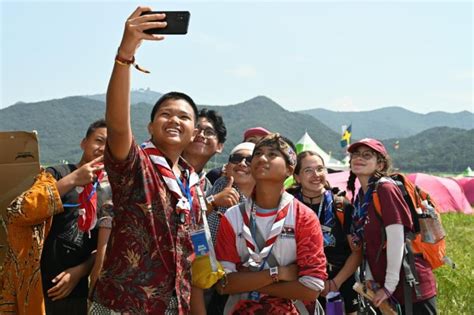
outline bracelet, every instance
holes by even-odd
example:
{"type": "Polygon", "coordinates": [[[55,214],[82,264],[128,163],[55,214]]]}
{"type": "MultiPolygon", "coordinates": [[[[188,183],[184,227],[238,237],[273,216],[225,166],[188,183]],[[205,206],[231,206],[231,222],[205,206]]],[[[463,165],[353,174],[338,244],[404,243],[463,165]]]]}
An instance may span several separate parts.
{"type": "Polygon", "coordinates": [[[138,70],[144,73],[149,73],[151,72],[141,67],[137,64],[135,62],[135,56],[133,56],[131,60],[128,60],[119,56],[119,53],[118,50],[115,59],[115,63],[116,63],[122,66],[128,66],[132,65],[138,70]]]}
{"type": "Polygon", "coordinates": [[[215,199],[213,195],[210,195],[206,197],[206,202],[214,211],[216,208],[215,203],[215,199]]]}

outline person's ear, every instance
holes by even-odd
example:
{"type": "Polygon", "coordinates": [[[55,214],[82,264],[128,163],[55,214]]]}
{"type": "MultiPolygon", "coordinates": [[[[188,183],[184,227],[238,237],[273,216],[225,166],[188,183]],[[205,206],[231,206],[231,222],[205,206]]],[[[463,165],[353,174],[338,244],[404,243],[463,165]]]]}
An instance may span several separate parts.
{"type": "Polygon", "coordinates": [[[85,144],[87,140],[87,138],[83,138],[80,143],[80,146],[83,151],[85,148],[85,144]]]}
{"type": "Polygon", "coordinates": [[[216,153],[220,153],[218,154],[222,153],[224,147],[224,143],[219,143],[217,144],[216,153]]]}
{"type": "Polygon", "coordinates": [[[287,168],[287,177],[292,176],[290,175],[295,175],[293,174],[294,172],[295,166],[291,165],[288,165],[287,168]]]}

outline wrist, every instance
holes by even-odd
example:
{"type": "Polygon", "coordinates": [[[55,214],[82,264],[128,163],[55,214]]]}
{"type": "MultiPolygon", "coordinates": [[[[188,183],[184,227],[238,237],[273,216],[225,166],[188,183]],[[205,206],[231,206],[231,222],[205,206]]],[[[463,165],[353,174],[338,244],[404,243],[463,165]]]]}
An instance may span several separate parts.
{"type": "Polygon", "coordinates": [[[275,283],[279,282],[279,272],[278,267],[272,267],[269,269],[269,273],[273,283],[275,283]]]}
{"type": "Polygon", "coordinates": [[[208,207],[208,210],[212,210],[216,208],[216,205],[214,195],[210,195],[206,197],[206,203],[208,207]]]}
{"type": "Polygon", "coordinates": [[[117,56],[122,59],[128,60],[132,60],[134,57],[135,52],[132,50],[122,48],[120,45],[117,51],[117,56]]]}

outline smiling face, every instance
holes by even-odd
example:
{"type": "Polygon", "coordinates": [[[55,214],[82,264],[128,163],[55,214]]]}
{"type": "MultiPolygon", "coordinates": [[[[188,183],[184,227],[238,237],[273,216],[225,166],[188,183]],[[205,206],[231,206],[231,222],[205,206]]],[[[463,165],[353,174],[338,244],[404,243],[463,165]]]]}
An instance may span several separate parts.
{"type": "Polygon", "coordinates": [[[324,187],[326,182],[327,170],[325,167],[323,162],[319,156],[313,155],[307,155],[300,161],[301,165],[299,168],[299,173],[294,175],[295,179],[301,186],[304,191],[308,194],[312,194],[316,195],[324,191],[324,187]]]}
{"type": "Polygon", "coordinates": [[[234,184],[238,187],[242,185],[247,185],[255,182],[252,176],[250,166],[247,161],[252,155],[251,151],[246,149],[242,149],[237,151],[232,154],[234,158],[233,161],[229,161],[226,171],[227,171],[227,176],[234,176],[234,184]]]}
{"type": "Polygon", "coordinates": [[[186,148],[183,155],[186,157],[191,156],[199,156],[206,159],[210,159],[213,155],[217,153],[221,153],[223,148],[223,144],[218,142],[217,134],[212,123],[208,119],[204,117],[200,117],[198,121],[197,127],[197,131],[196,135],[193,141],[186,148]]]}
{"type": "Polygon", "coordinates": [[[369,177],[373,175],[377,171],[382,170],[384,166],[383,162],[378,162],[377,156],[376,152],[369,147],[364,145],[361,145],[353,152],[351,154],[350,166],[353,173],[358,177],[369,177]]]}
{"type": "Polygon", "coordinates": [[[81,163],[87,163],[104,154],[104,150],[107,138],[107,130],[104,126],[103,128],[98,128],[91,132],[87,137],[82,140],[80,145],[83,151],[83,154],[81,159],[81,163]]]}
{"type": "Polygon", "coordinates": [[[270,146],[262,145],[254,149],[253,158],[251,164],[251,170],[252,174],[256,181],[268,181],[279,182],[283,183],[286,178],[292,174],[293,168],[288,165],[282,153],[274,146],[270,146]]]}
{"type": "Polygon", "coordinates": [[[156,112],[153,121],[149,123],[148,130],[152,138],[152,140],[158,148],[165,149],[182,150],[191,143],[194,137],[195,129],[195,115],[192,106],[186,101],[182,99],[169,99],[164,101],[156,112]]]}

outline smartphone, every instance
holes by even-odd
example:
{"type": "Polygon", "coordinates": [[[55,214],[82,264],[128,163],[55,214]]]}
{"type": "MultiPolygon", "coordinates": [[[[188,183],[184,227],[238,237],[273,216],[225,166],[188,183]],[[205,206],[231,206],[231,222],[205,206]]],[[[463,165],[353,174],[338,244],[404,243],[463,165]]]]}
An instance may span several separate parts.
{"type": "Polygon", "coordinates": [[[162,13],[166,14],[165,20],[162,20],[167,22],[167,26],[164,28],[149,29],[144,31],[145,33],[150,34],[180,35],[187,34],[190,17],[190,11],[149,11],[141,13],[144,15],[162,13]]]}

